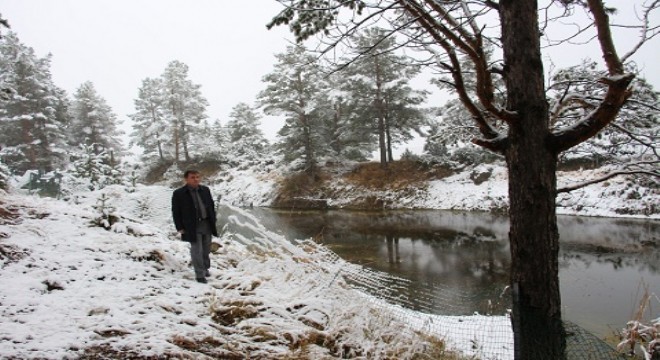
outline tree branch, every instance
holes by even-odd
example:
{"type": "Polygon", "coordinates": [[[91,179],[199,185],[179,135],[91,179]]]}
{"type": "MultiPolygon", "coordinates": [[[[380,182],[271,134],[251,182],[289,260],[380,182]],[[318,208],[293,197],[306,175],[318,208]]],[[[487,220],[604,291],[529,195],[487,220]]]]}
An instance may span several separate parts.
{"type": "Polygon", "coordinates": [[[640,174],[657,177],[660,177],[660,173],[656,171],[634,170],[628,171],[616,171],[599,178],[594,179],[584,182],[560,188],[557,189],[557,194],[561,193],[565,193],[579,189],[591,185],[598,183],[603,182],[617,176],[622,175],[629,175],[640,174]]]}
{"type": "Polygon", "coordinates": [[[558,153],[568,149],[592,137],[615,119],[620,109],[631,94],[629,86],[636,75],[629,73],[625,75],[623,64],[618,56],[612,39],[608,17],[602,0],[587,0],[589,8],[593,15],[601,50],[610,76],[599,80],[609,86],[603,100],[594,111],[589,114],[576,124],[570,127],[552,133],[549,138],[549,146],[558,153]]]}
{"type": "Polygon", "coordinates": [[[438,29],[434,26],[437,22],[427,13],[418,6],[414,6],[403,0],[402,5],[413,17],[418,19],[418,23],[431,35],[437,44],[441,46],[449,58],[451,65],[446,67],[451,73],[454,83],[454,87],[458,94],[461,102],[470,113],[477,124],[481,133],[486,139],[474,143],[499,153],[503,152],[506,145],[506,137],[495,130],[488,122],[485,117],[483,112],[473,103],[467,91],[464,81],[460,62],[451,44],[443,37],[444,33],[440,33],[438,29]]]}
{"type": "Polygon", "coordinates": [[[597,31],[597,35],[601,50],[610,75],[619,75],[624,73],[623,63],[617,54],[616,48],[613,43],[611,31],[609,23],[609,17],[607,14],[602,0],[587,0],[588,6],[590,11],[594,17],[594,21],[597,31]]]}
{"type": "MultiPolygon", "coordinates": [[[[645,8],[644,14],[642,18],[643,22],[642,29],[641,33],[642,33],[640,41],[627,53],[621,57],[621,61],[625,64],[626,60],[636,53],[643,44],[651,38],[648,36],[649,28],[649,16],[651,11],[658,8],[660,5],[660,0],[655,0],[652,4],[645,8]]],[[[653,33],[651,37],[655,36],[653,33]]]]}

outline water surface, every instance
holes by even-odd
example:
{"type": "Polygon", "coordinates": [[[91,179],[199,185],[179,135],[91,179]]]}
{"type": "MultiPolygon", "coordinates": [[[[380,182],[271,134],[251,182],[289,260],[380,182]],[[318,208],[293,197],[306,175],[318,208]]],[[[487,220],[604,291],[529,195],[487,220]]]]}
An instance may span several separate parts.
{"type": "MultiPolygon", "coordinates": [[[[478,212],[464,212],[429,210],[370,212],[342,211],[282,211],[267,209],[254,209],[255,213],[267,227],[292,239],[312,238],[328,246],[344,259],[409,280],[403,286],[398,282],[385,290],[402,305],[425,312],[454,315],[478,312],[484,314],[503,314],[510,306],[510,297],[506,290],[509,277],[510,257],[508,241],[508,219],[504,216],[478,212]]],[[[647,285],[650,291],[660,294],[660,221],[631,219],[621,219],[560,216],[557,221],[560,232],[560,281],[564,318],[574,322],[599,336],[604,337],[623,327],[632,316],[641,296],[642,283],[647,285]]],[[[651,316],[659,316],[657,303],[651,316]]]]}

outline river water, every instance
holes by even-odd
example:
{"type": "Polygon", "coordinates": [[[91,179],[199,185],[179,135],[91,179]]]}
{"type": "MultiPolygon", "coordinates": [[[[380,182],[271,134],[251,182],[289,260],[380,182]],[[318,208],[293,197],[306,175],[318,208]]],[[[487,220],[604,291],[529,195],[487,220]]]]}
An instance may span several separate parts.
{"type": "MultiPolygon", "coordinates": [[[[404,306],[429,313],[458,315],[478,312],[484,314],[503,314],[510,306],[510,298],[507,289],[510,258],[508,239],[508,219],[504,216],[487,213],[428,210],[361,212],[340,210],[332,211],[285,211],[261,208],[252,210],[266,227],[291,239],[313,239],[326,245],[346,260],[408,280],[403,288],[398,282],[395,291],[404,306]]],[[[660,297],[660,220],[621,219],[560,216],[557,221],[560,232],[560,281],[564,319],[572,321],[600,337],[610,336],[632,318],[645,286],[660,297]]],[[[647,317],[655,318],[660,316],[657,297],[647,317]]]]}

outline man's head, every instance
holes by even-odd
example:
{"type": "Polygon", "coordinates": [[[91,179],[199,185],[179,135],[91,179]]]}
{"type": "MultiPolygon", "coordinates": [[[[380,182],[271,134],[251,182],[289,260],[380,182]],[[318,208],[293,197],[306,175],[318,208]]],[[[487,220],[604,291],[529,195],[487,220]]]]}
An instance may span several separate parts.
{"type": "Polygon", "coordinates": [[[200,182],[200,175],[199,171],[192,169],[190,170],[186,170],[184,173],[184,178],[186,185],[190,186],[191,187],[196,188],[199,186],[200,182]]]}

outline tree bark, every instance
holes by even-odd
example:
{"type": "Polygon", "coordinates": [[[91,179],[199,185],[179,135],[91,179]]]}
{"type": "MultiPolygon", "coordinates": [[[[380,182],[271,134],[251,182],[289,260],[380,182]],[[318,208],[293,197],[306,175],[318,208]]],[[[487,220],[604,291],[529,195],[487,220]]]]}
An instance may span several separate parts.
{"type": "Polygon", "coordinates": [[[391,132],[390,128],[389,119],[388,117],[385,117],[385,128],[387,147],[387,152],[388,162],[392,162],[394,161],[393,157],[392,144],[391,132]]]}
{"type": "Polygon", "coordinates": [[[518,114],[509,127],[509,145],[505,151],[509,177],[511,270],[511,282],[514,293],[512,318],[515,344],[515,359],[565,359],[565,334],[561,318],[561,304],[558,271],[558,234],[555,207],[557,154],[549,145],[549,111],[545,95],[543,67],[540,49],[537,7],[536,0],[501,0],[500,7],[507,93],[507,109],[518,114]]]}
{"type": "Polygon", "coordinates": [[[300,116],[300,120],[303,125],[304,142],[306,162],[306,171],[310,174],[315,174],[316,170],[316,164],[313,147],[311,136],[311,131],[306,114],[302,113],[300,116]]]}
{"type": "Polygon", "coordinates": [[[188,134],[185,124],[186,123],[182,121],[181,128],[182,126],[181,133],[182,142],[184,153],[184,157],[187,162],[191,161],[190,160],[187,141],[189,137],[188,134]]]}
{"type": "Polygon", "coordinates": [[[379,143],[380,161],[381,167],[386,168],[387,166],[387,157],[385,135],[385,123],[383,107],[382,90],[381,88],[382,86],[380,70],[381,70],[376,56],[375,58],[376,80],[376,97],[375,102],[378,125],[378,135],[379,143]]]}
{"type": "MultiPolygon", "coordinates": [[[[163,161],[164,159],[162,147],[160,139],[160,133],[156,131],[156,140],[159,157],[160,161],[163,161]]],[[[152,104],[151,109],[152,122],[157,123],[158,119],[158,118],[155,111],[155,105],[152,104]]]]}
{"type": "Polygon", "coordinates": [[[174,161],[176,164],[179,160],[179,130],[178,125],[175,125],[174,128],[174,132],[175,152],[175,157],[174,161]]]}
{"type": "MultiPolygon", "coordinates": [[[[171,102],[173,122],[174,137],[175,147],[175,158],[174,163],[178,163],[179,159],[180,149],[180,138],[179,123],[179,119],[175,103],[171,102]]],[[[171,93],[174,94],[174,90],[172,88],[171,93]]]]}

